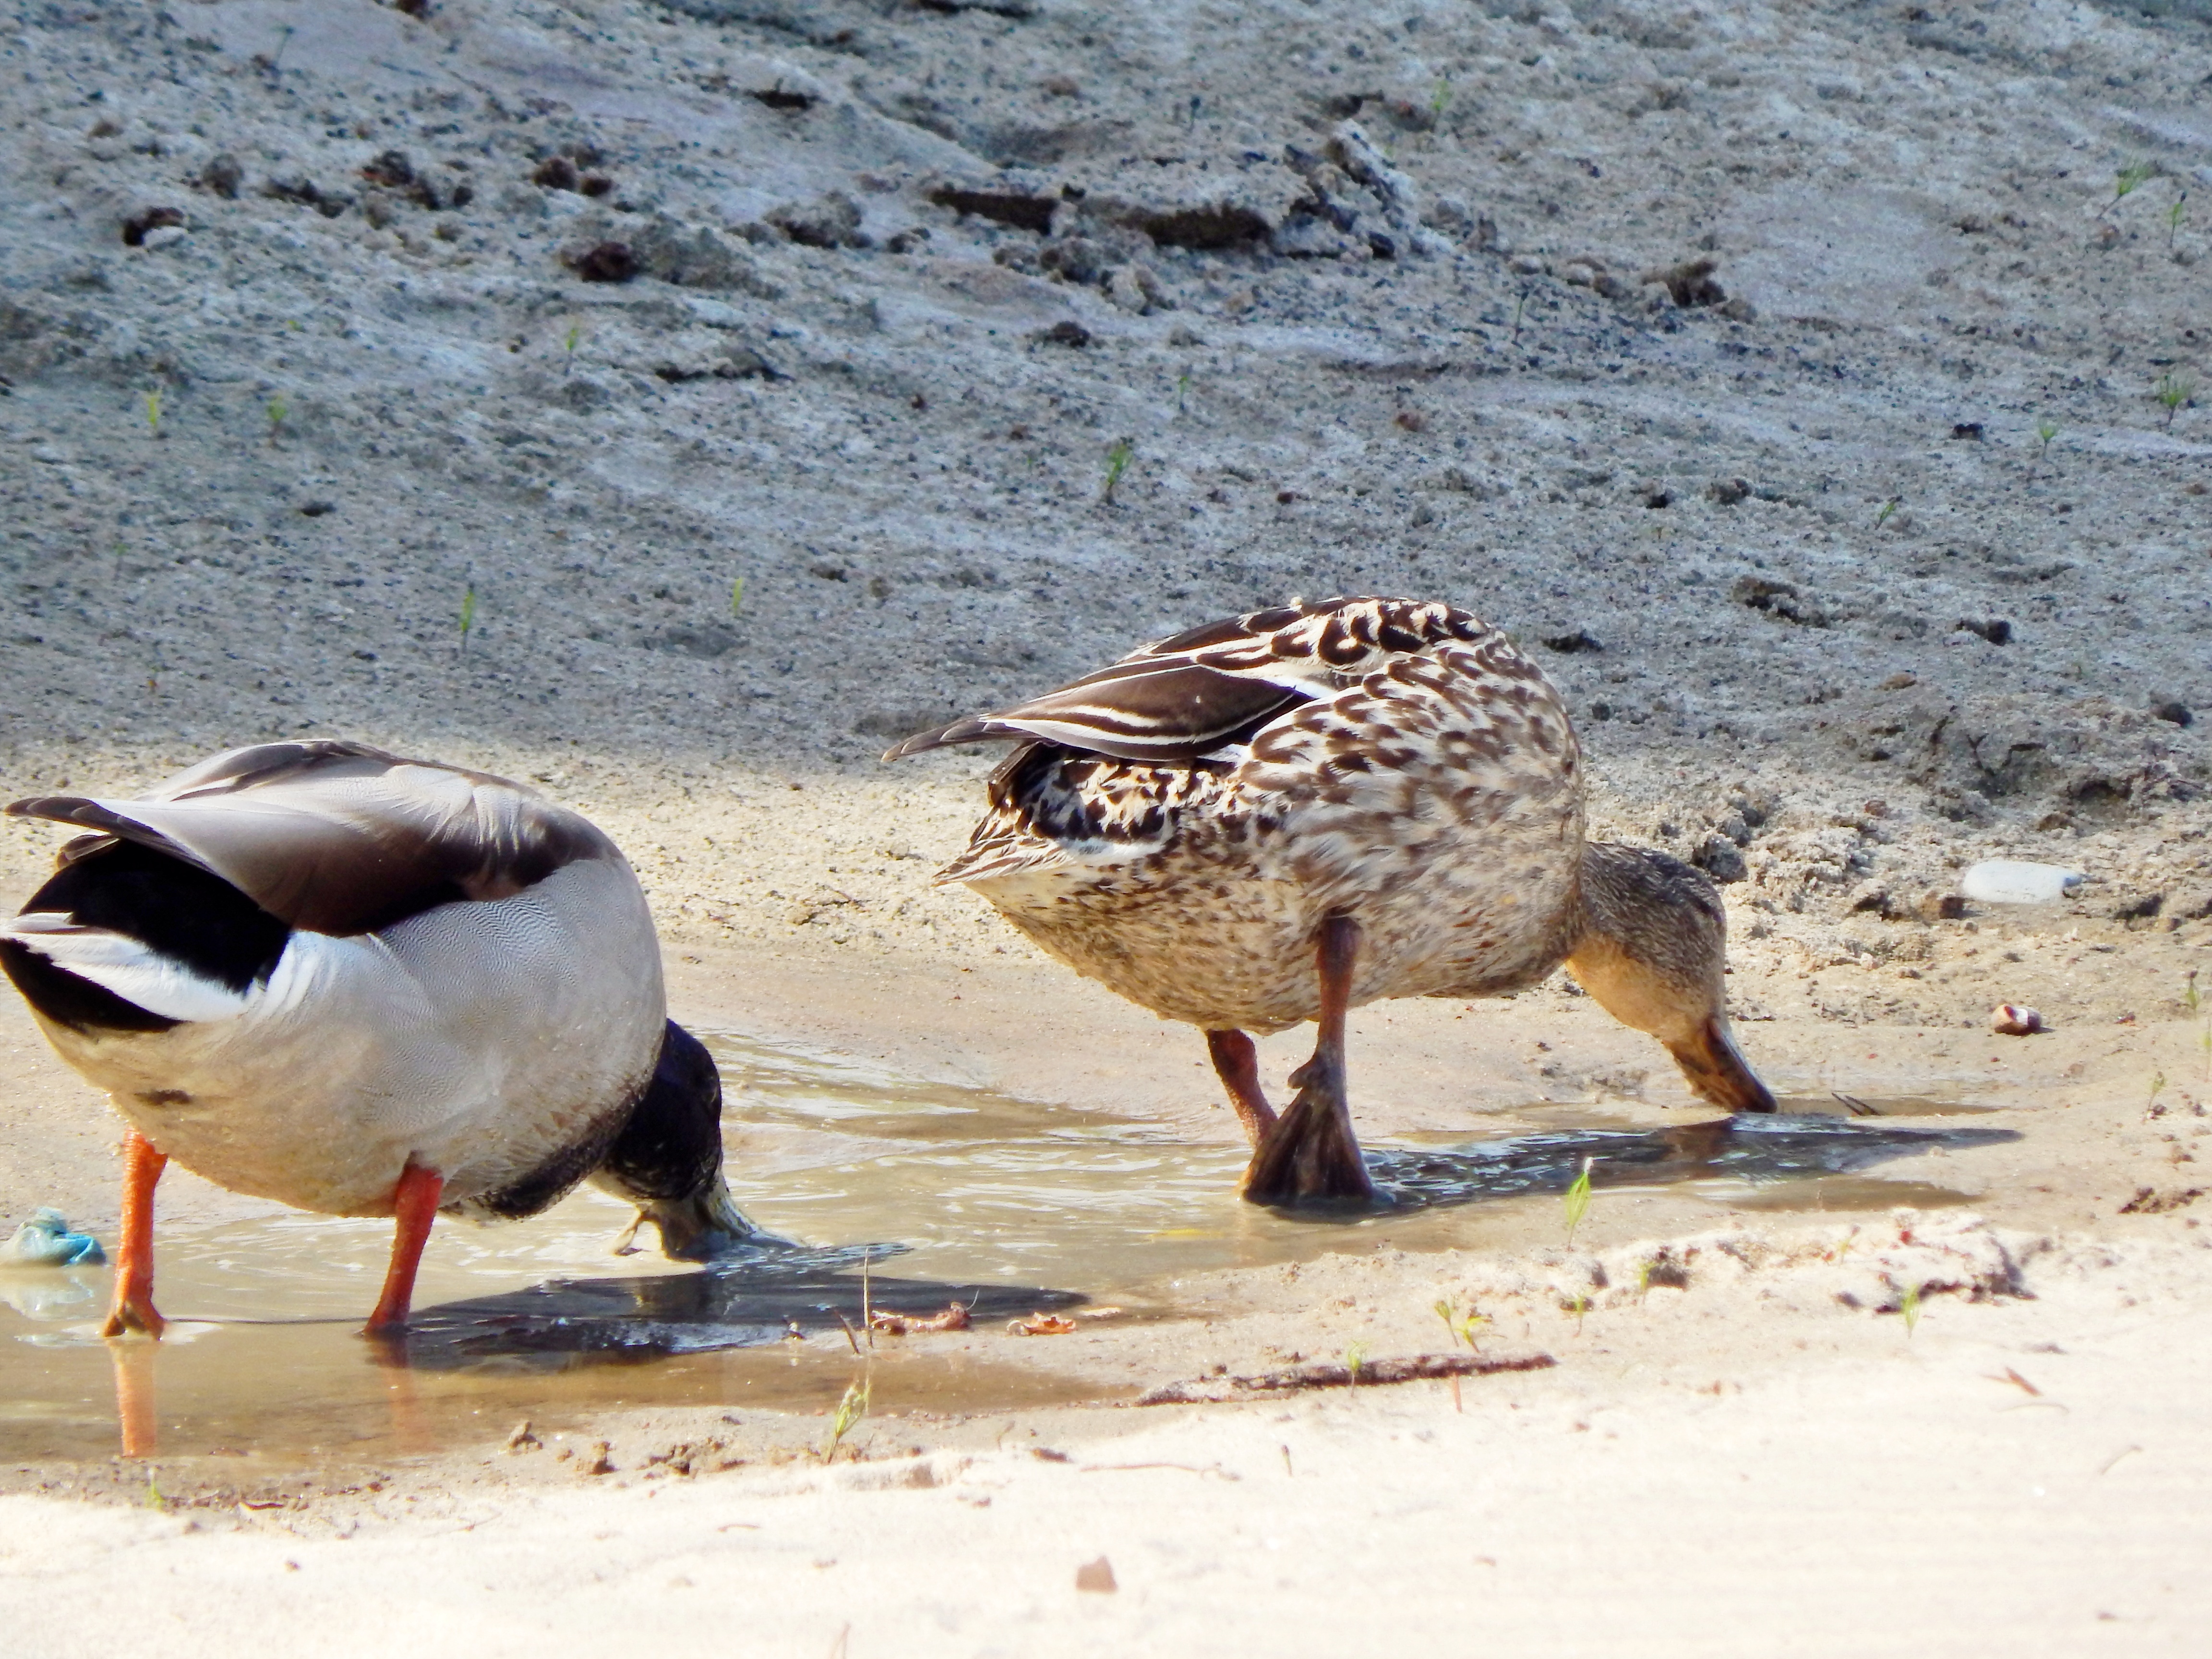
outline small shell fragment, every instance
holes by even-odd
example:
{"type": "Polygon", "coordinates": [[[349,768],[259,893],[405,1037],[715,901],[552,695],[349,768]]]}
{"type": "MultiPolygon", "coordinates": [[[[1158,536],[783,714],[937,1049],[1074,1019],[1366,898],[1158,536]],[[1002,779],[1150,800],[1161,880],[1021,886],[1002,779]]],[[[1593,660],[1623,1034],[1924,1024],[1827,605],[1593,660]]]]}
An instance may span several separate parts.
{"type": "Polygon", "coordinates": [[[1971,866],[1964,874],[1960,890],[1966,899],[1983,903],[2050,903],[2065,897],[2087,879],[2084,872],[2044,863],[2019,860],[1986,860],[1971,866]]]}
{"type": "Polygon", "coordinates": [[[942,1313],[933,1316],[903,1314],[878,1309],[871,1315],[870,1323],[874,1330],[891,1334],[903,1334],[920,1332],[946,1332],[969,1329],[970,1323],[968,1308],[955,1302],[942,1313]]]}
{"type": "Polygon", "coordinates": [[[1999,1005],[1991,1014],[1991,1029],[1994,1034],[2017,1036],[2023,1036],[2045,1032],[2048,1029],[2042,1015],[2034,1008],[2008,1005],[1999,1005]]]}

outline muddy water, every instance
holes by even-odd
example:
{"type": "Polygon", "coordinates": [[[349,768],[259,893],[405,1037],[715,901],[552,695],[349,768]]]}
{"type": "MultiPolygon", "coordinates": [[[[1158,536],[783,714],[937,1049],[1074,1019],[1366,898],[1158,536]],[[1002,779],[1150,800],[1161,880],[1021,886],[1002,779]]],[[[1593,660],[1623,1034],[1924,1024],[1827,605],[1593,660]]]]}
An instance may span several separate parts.
{"type": "Polygon", "coordinates": [[[376,1347],[356,1334],[384,1271],[390,1224],[295,1215],[159,1234],[159,1301],[173,1324],[161,1346],[98,1340],[108,1276],[100,1269],[0,1272],[0,1461],[105,1458],[125,1439],[162,1455],[344,1463],[476,1442],[527,1415],[544,1426],[607,1407],[684,1404],[818,1410],[845,1386],[864,1293],[877,1309],[933,1314],[958,1301],[985,1334],[878,1350],[877,1409],[1002,1409],[1085,1397],[1090,1391],[1021,1355],[990,1359],[994,1330],[1014,1316],[1111,1300],[1137,1316],[1173,1315],[1182,1274],[1305,1257],[1385,1237],[1402,1249],[1504,1244],[1589,1161],[1598,1191],[1674,1184],[1732,1206],[1840,1209],[1956,1201],[1957,1194],[1862,1173],[1887,1158],[2012,1137],[2004,1130],[1883,1124],[1881,1115],[1971,1111],[1957,1103],[1791,1101],[1776,1119],[1639,1131],[1576,1109],[1532,1109],[1536,1132],[1488,1142],[1377,1146],[1370,1158],[1385,1203],[1370,1211],[1291,1214],[1255,1208],[1235,1197],[1241,1149],[1180,1143],[1150,1126],[895,1074],[724,1035],[708,1036],[726,1077],[732,1186],[757,1222],[797,1243],[705,1271],[607,1251],[628,1210],[589,1191],[528,1222],[487,1229],[442,1223],[423,1261],[415,1325],[401,1344],[376,1347]]]}

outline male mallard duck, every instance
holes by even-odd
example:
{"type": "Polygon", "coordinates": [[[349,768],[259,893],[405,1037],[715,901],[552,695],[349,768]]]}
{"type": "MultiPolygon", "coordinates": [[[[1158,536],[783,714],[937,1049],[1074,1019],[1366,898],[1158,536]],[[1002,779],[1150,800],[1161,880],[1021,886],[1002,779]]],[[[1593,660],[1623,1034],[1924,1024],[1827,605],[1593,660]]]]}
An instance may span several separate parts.
{"type": "Polygon", "coordinates": [[[1145,1007],[1203,1029],[1215,1066],[1255,1149],[1243,1190],[1255,1201],[1372,1195],[1346,1100],[1342,1025],[1347,1008],[1388,997],[1500,995],[1537,983],[1563,961],[1608,1012],[1665,1043],[1699,1096],[1733,1110],[1772,1111],[1774,1101],[1735,1047],[1724,1007],[1724,912],[1704,875],[1659,852],[1585,841],[1579,747],[1557,690],[1498,629],[1443,603],[1342,597],[1257,611],[1179,633],[1043,696],[906,739],[886,760],[951,744],[1012,739],[1021,745],[990,775],[988,812],[939,883],[971,885],[1048,952],[1145,1007]],[[1320,1026],[1314,1057],[1291,1078],[1299,1094],[1279,1121],[1261,1092],[1250,1037],[1310,1019],[1320,1026]]]}
{"type": "Polygon", "coordinates": [[[719,1075],[702,1046],[666,1018],[659,946],[639,881],[615,845],[589,822],[506,780],[339,740],[266,744],[214,757],[139,799],[45,798],[5,810],[89,830],[61,849],[56,872],[0,933],[0,961],[63,1060],[109,1095],[131,1124],[116,1292],[106,1334],[163,1328],[152,1298],[152,1192],[170,1156],[221,1185],[327,1214],[393,1216],[398,1226],[388,1276],[368,1329],[404,1325],[421,1252],[436,1212],[515,1218],[543,1211],[586,1176],[637,1203],[672,1256],[699,1260],[752,1234],[722,1181],[719,1075]]]}

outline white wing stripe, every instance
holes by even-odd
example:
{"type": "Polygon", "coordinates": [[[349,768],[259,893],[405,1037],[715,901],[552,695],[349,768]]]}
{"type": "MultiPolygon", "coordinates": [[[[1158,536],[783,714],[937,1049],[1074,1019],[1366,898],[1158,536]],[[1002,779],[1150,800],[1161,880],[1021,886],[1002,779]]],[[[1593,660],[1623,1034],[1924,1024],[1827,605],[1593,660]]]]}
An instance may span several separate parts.
{"type": "Polygon", "coordinates": [[[139,941],[118,933],[76,926],[68,917],[51,913],[36,913],[15,918],[0,933],[70,974],[100,986],[131,1005],[167,1019],[201,1023],[235,1017],[247,1006],[249,998],[164,956],[139,941]]]}

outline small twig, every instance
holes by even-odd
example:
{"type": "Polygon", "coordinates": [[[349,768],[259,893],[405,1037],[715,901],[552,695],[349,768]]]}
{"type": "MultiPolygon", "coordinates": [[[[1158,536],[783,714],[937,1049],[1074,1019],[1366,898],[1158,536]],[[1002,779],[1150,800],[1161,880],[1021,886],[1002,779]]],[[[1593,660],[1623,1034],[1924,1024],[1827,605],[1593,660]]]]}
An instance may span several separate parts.
{"type": "MultiPolygon", "coordinates": [[[[1347,1365],[1317,1362],[1251,1376],[1217,1377],[1163,1385],[1138,1398],[1137,1405],[1215,1403],[1257,1393],[1277,1393],[1353,1386],[1354,1376],[1347,1365]]],[[[1361,1358],[1356,1379],[1359,1387],[1382,1386],[1425,1379],[1480,1376],[1547,1369],[1557,1364],[1551,1355],[1540,1352],[1518,1356],[1433,1354],[1376,1360],[1361,1358]]]]}

